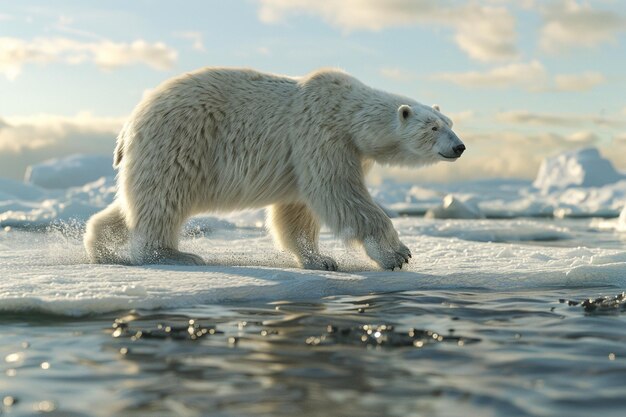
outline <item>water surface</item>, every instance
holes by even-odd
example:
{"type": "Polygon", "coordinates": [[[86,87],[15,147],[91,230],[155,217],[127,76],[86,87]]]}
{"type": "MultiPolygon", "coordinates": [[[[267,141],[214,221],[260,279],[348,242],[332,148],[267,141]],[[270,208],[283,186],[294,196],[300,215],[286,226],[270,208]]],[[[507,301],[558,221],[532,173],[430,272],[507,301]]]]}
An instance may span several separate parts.
{"type": "Polygon", "coordinates": [[[378,293],[365,296],[331,296],[312,302],[280,301],[196,306],[184,309],[153,311],[127,311],[78,319],[30,313],[3,313],[0,317],[2,331],[0,393],[4,398],[3,416],[46,414],[65,416],[153,415],[166,416],[453,416],[464,415],[487,416],[624,416],[626,411],[626,317],[623,302],[587,312],[582,305],[566,302],[617,294],[615,287],[592,288],[525,290],[498,293],[483,287],[443,291],[378,293]]]}

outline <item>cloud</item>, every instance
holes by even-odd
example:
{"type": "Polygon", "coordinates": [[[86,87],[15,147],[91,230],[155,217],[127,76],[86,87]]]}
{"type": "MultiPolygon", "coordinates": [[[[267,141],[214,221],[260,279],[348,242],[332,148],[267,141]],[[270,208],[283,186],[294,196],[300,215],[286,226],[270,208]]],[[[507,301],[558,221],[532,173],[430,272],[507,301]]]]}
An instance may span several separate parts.
{"type": "Polygon", "coordinates": [[[283,21],[293,14],[304,13],[320,17],[330,24],[346,31],[365,30],[376,31],[391,27],[416,25],[441,26],[453,31],[453,38],[458,47],[472,58],[481,61],[493,61],[513,59],[519,55],[516,45],[517,37],[514,17],[505,6],[484,5],[474,2],[461,5],[455,2],[431,0],[396,0],[390,1],[368,0],[351,0],[327,2],[316,0],[260,0],[259,19],[269,25],[283,21]]]}
{"type": "Polygon", "coordinates": [[[27,64],[46,64],[56,62],[61,62],[74,65],[86,62],[92,62],[102,69],[110,69],[137,64],[144,64],[158,70],[168,70],[173,66],[177,58],[177,51],[160,42],[150,43],[143,40],[136,40],[130,43],[118,43],[107,40],[84,42],[61,37],[51,38],[36,38],[30,41],[8,37],[0,37],[0,73],[10,80],[16,79],[21,72],[23,66],[27,64]]]}
{"type": "Polygon", "coordinates": [[[612,139],[612,142],[618,144],[622,145],[626,145],[626,132],[615,135],[612,139]]]}
{"type": "Polygon", "coordinates": [[[540,36],[540,46],[547,51],[554,52],[566,48],[592,47],[605,42],[616,42],[617,33],[626,29],[626,17],[611,11],[593,9],[588,2],[580,3],[575,0],[562,0],[553,3],[542,9],[543,23],[540,36]]]}
{"type": "Polygon", "coordinates": [[[595,144],[600,141],[600,137],[593,132],[589,131],[579,131],[581,132],[576,132],[569,135],[566,138],[567,141],[573,144],[583,146],[587,146],[595,144]]]}
{"type": "Polygon", "coordinates": [[[514,63],[493,68],[485,72],[474,71],[457,73],[450,72],[433,75],[433,78],[454,83],[461,86],[469,88],[482,88],[487,87],[504,88],[513,86],[517,86],[532,91],[546,84],[547,78],[547,73],[543,65],[538,60],[534,60],[528,63],[514,63]]]}
{"type": "Polygon", "coordinates": [[[496,151],[501,152],[505,151],[509,148],[514,149],[518,152],[523,152],[527,151],[540,157],[545,154],[545,151],[558,150],[562,148],[570,148],[574,145],[585,146],[591,145],[599,141],[600,137],[592,131],[582,130],[566,134],[562,134],[551,132],[529,133],[529,134],[512,131],[493,131],[478,133],[472,133],[467,136],[467,141],[474,142],[479,146],[492,145],[497,142],[496,151]],[[528,147],[529,149],[523,151],[522,147],[528,147]]]}
{"type": "Polygon", "coordinates": [[[201,32],[187,31],[185,32],[178,32],[173,35],[177,37],[188,40],[192,42],[192,49],[203,52],[206,51],[203,41],[203,36],[201,32]]]}
{"type": "Polygon", "coordinates": [[[457,31],[454,38],[458,46],[472,58],[477,60],[486,62],[512,59],[518,56],[516,45],[517,36],[514,17],[504,7],[489,7],[470,4],[458,10],[449,10],[447,20],[457,31]]]}
{"type": "Polygon", "coordinates": [[[404,82],[411,81],[416,79],[416,75],[412,72],[401,68],[391,67],[380,68],[379,72],[383,77],[395,81],[404,82]]]}
{"type": "Polygon", "coordinates": [[[466,110],[458,112],[450,112],[452,113],[447,112],[442,107],[441,111],[445,114],[454,122],[455,126],[472,120],[475,116],[475,112],[472,110],[466,110]]]}
{"type": "Polygon", "coordinates": [[[21,179],[28,165],[47,159],[75,153],[108,154],[112,155],[116,136],[124,122],[124,118],[102,117],[97,117],[87,113],[80,113],[71,117],[51,115],[38,115],[26,117],[15,117],[0,119],[0,177],[9,177],[21,179]]]}
{"type": "Polygon", "coordinates": [[[64,15],[60,15],[57,20],[57,21],[52,27],[57,31],[71,35],[80,37],[93,39],[97,41],[105,41],[106,39],[96,33],[90,31],[77,28],[73,26],[74,22],[74,18],[64,15]]]}
{"type": "Polygon", "coordinates": [[[496,120],[505,123],[522,124],[543,126],[576,127],[592,125],[604,127],[610,127],[617,128],[626,126],[626,119],[618,117],[612,117],[581,114],[562,114],[542,113],[532,112],[524,110],[516,110],[514,111],[501,112],[496,114],[496,120]]]}
{"type": "Polygon", "coordinates": [[[554,79],[557,91],[570,91],[579,92],[591,90],[592,88],[605,82],[606,80],[603,74],[596,72],[586,72],[579,74],[557,74],[554,79]]]}
{"type": "Polygon", "coordinates": [[[556,74],[552,81],[542,63],[536,60],[526,63],[514,63],[489,69],[483,72],[475,71],[455,73],[451,72],[435,74],[432,79],[447,81],[468,88],[503,88],[518,87],[530,92],[582,92],[590,90],[606,81],[604,75],[598,72],[586,72],[578,74],[556,74]]]}

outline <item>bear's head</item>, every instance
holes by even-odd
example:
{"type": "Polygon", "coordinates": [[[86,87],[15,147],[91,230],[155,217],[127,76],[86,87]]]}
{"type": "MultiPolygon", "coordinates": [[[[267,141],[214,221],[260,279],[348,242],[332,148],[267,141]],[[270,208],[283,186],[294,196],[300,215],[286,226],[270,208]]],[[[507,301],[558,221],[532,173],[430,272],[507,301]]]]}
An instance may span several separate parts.
{"type": "Polygon", "coordinates": [[[380,163],[394,165],[403,165],[412,166],[430,164],[440,161],[454,162],[465,152],[465,145],[451,129],[453,124],[451,120],[440,112],[439,106],[430,107],[414,102],[410,104],[403,104],[396,108],[394,114],[386,113],[394,119],[387,126],[392,128],[386,132],[376,129],[371,129],[369,134],[365,135],[357,146],[361,149],[366,156],[380,163]]]}

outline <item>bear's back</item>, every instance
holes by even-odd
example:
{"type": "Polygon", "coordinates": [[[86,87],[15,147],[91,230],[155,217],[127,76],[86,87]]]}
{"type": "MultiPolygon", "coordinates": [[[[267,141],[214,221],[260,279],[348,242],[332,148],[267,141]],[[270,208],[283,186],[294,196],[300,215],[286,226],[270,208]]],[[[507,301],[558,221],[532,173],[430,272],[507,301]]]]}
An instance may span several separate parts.
{"type": "Polygon", "coordinates": [[[184,105],[195,106],[199,104],[220,106],[235,111],[243,107],[256,108],[260,102],[266,104],[271,102],[275,105],[290,99],[297,90],[297,81],[289,77],[263,73],[248,69],[226,68],[217,68],[209,67],[182,75],[166,82],[158,88],[158,94],[165,105],[184,105]]]}

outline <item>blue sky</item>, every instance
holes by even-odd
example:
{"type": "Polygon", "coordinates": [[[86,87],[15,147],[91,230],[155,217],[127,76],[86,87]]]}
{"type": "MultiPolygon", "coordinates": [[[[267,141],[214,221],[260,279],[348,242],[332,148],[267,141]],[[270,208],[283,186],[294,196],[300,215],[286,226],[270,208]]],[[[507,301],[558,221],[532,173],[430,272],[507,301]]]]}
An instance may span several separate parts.
{"type": "Polygon", "coordinates": [[[144,92],[173,75],[203,66],[240,66],[297,76],[327,65],[342,68],[370,85],[413,97],[427,104],[438,103],[455,121],[455,127],[469,148],[459,162],[414,170],[382,168],[373,173],[373,182],[388,177],[414,181],[456,181],[470,178],[533,177],[542,158],[567,149],[595,145],[620,168],[626,169],[626,2],[616,0],[580,1],[515,1],[355,0],[333,1],[307,0],[256,0],[166,2],[162,1],[118,1],[98,2],[22,0],[18,2],[0,1],[0,176],[22,177],[26,164],[75,152],[112,153],[115,134],[144,92]]]}

